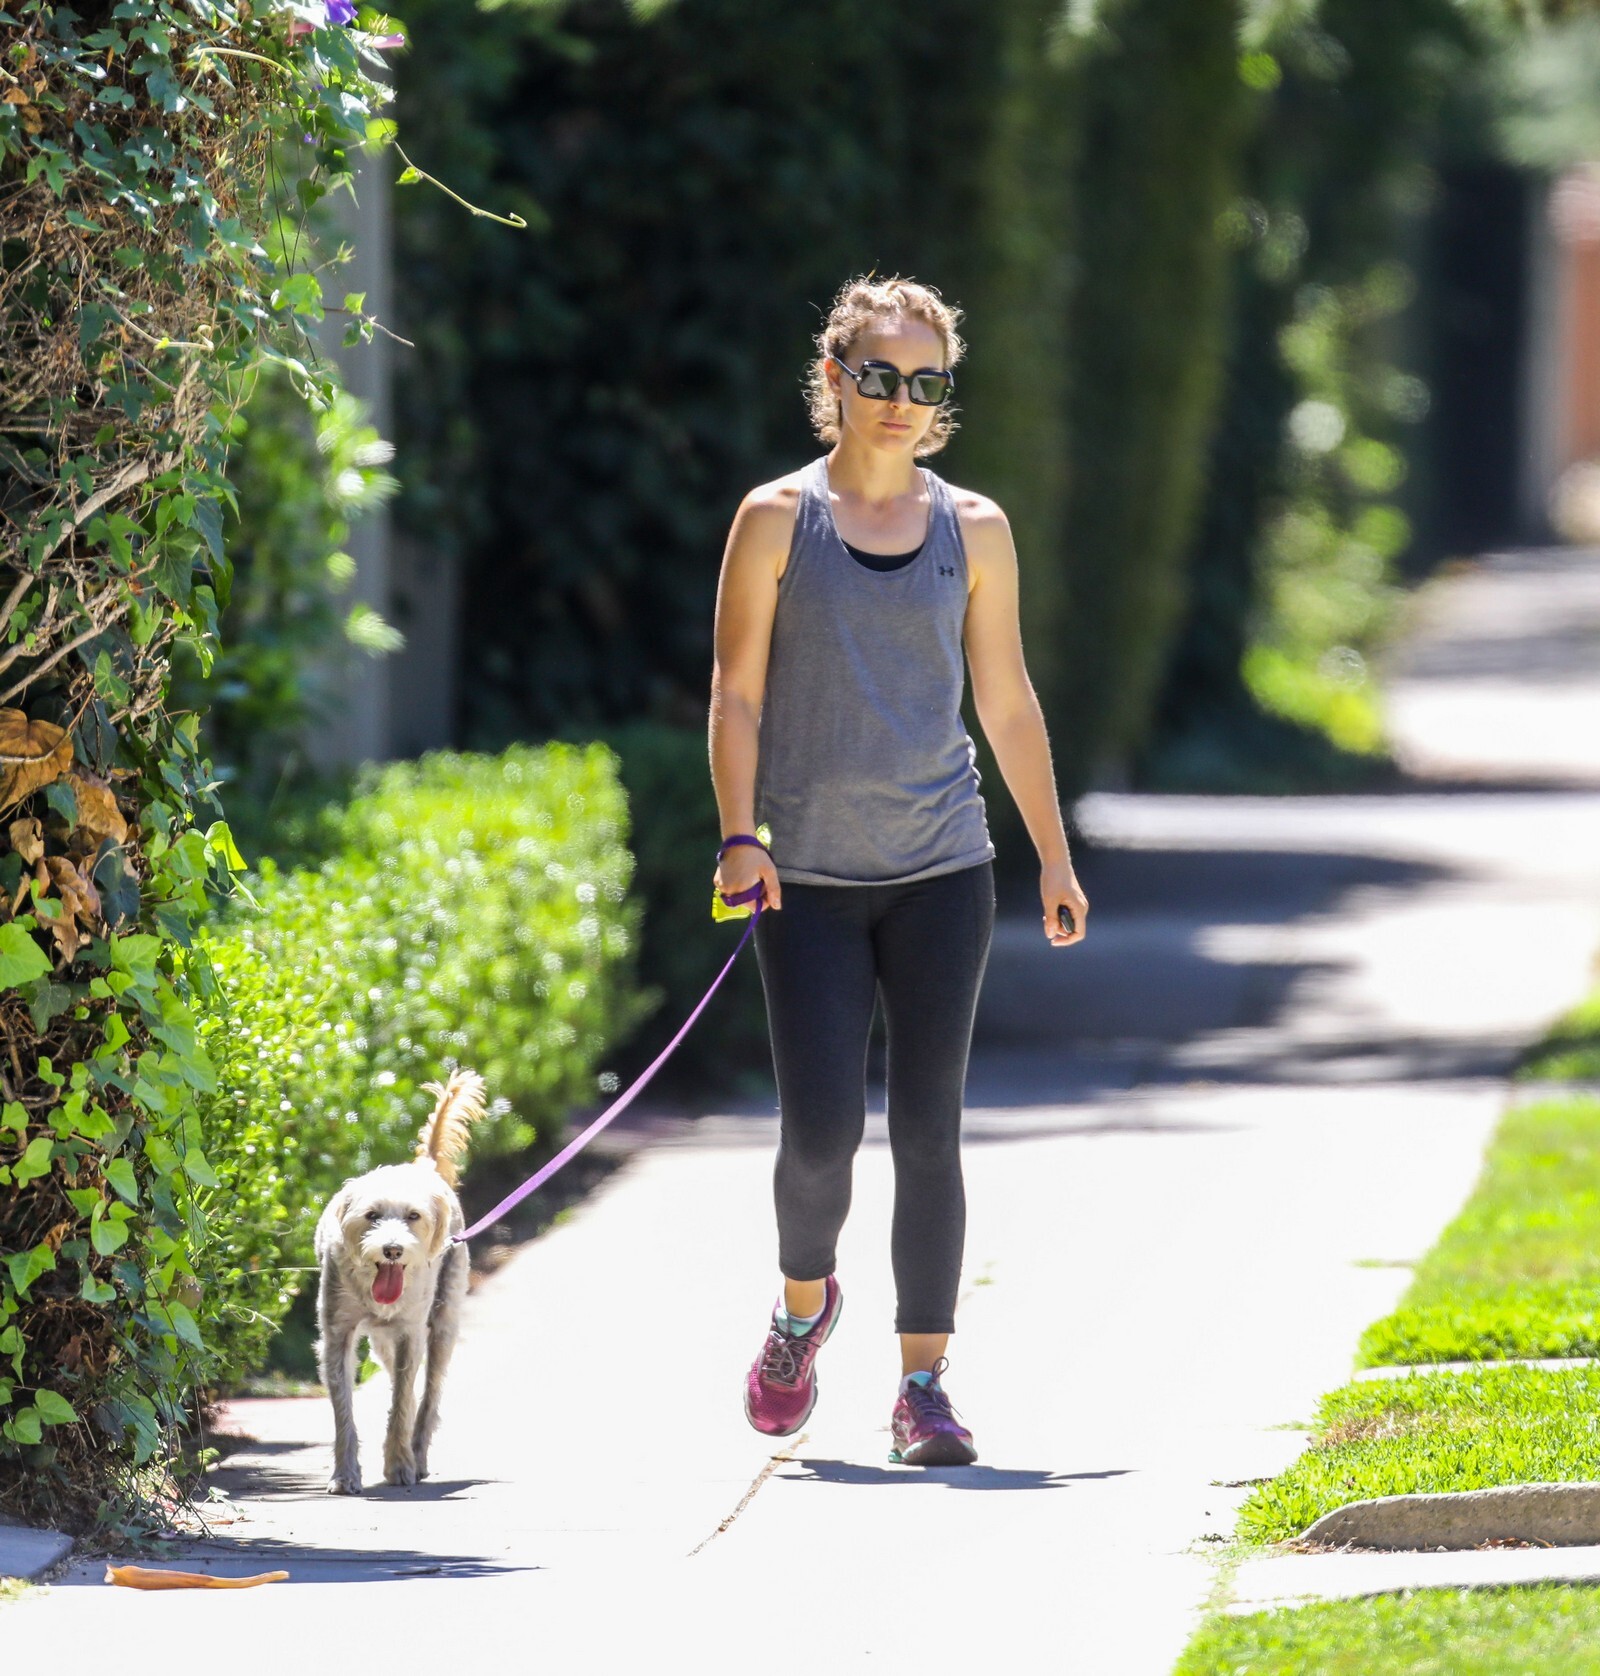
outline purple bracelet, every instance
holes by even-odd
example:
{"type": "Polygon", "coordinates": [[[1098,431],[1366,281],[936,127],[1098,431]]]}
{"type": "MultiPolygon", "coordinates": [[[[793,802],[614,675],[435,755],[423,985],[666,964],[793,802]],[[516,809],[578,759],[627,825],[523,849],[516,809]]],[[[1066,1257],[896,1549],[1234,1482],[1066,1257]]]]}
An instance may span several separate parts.
{"type": "Polygon", "coordinates": [[[750,834],[734,834],[723,839],[717,853],[717,858],[719,862],[731,848],[742,845],[748,845],[762,848],[765,852],[767,848],[758,837],[750,834]]]}

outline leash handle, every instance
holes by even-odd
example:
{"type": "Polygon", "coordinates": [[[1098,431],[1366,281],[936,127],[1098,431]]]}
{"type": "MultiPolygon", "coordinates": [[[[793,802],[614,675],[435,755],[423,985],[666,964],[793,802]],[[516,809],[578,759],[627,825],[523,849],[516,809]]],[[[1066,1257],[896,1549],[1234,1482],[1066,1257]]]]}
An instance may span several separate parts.
{"type": "MultiPolygon", "coordinates": [[[[614,1120],[631,1103],[683,1041],[731,970],[754,931],[762,909],[759,884],[755,889],[750,922],[728,960],[672,1039],[633,1083],[601,1114],[553,1158],[469,1227],[453,1236],[453,1243],[464,1243],[476,1236],[521,1202],[556,1174],[614,1120]]],[[[738,893],[734,901],[742,901],[752,893],[738,893]]]]}
{"type": "Polygon", "coordinates": [[[718,923],[749,917],[752,912],[759,912],[763,902],[764,885],[759,881],[744,891],[725,896],[717,887],[712,888],[711,917],[718,923]]]}

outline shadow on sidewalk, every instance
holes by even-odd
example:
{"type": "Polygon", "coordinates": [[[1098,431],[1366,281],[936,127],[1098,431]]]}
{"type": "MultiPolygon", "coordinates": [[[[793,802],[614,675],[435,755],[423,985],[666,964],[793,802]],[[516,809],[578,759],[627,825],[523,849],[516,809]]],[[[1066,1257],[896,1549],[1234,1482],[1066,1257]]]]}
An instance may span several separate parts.
{"type": "MultiPolygon", "coordinates": [[[[165,1546],[159,1556],[138,1562],[164,1569],[191,1571],[220,1576],[243,1577],[270,1570],[287,1570],[290,1584],[410,1581],[435,1577],[456,1580],[498,1576],[542,1570],[541,1566],[493,1560],[476,1555],[452,1555],[407,1548],[372,1549],[313,1546],[265,1539],[243,1540],[217,1539],[205,1544],[175,1543],[165,1546]]],[[[80,1562],[54,1582],[53,1588],[104,1587],[104,1561],[80,1562]]]]}
{"type": "Polygon", "coordinates": [[[913,1485],[932,1482],[954,1489],[992,1491],[1043,1490],[1064,1488],[1077,1481],[1100,1480],[1123,1476],[1133,1469],[1114,1469],[1098,1472],[1064,1473],[1035,1469],[1006,1469],[979,1465],[960,1467],[889,1468],[831,1459],[799,1459],[792,1464],[801,1471],[783,1471],[774,1478],[777,1483],[824,1483],[850,1485],[913,1485]]]}

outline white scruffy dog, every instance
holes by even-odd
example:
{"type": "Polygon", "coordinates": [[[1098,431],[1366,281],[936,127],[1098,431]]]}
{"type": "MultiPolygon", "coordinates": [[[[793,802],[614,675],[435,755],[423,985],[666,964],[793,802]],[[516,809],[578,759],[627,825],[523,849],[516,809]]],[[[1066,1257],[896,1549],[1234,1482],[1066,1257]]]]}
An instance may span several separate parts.
{"type": "Polygon", "coordinates": [[[315,1252],[320,1264],[318,1361],[335,1416],[334,1471],[327,1487],[330,1494],[358,1494],[362,1487],[353,1405],[358,1340],[366,1336],[392,1379],[392,1396],[384,1453],[385,1480],[406,1486],[424,1479],[444,1376],[455,1345],[470,1270],[467,1248],[450,1237],[465,1225],[454,1187],[457,1161],[466,1148],[469,1126],[484,1114],[484,1081],[476,1072],[457,1069],[445,1084],[424,1085],[438,1097],[435,1109],[422,1128],[413,1162],[380,1167],[346,1182],[321,1214],[315,1233],[315,1252]],[[426,1368],[420,1408],[414,1379],[425,1358],[426,1368]]]}

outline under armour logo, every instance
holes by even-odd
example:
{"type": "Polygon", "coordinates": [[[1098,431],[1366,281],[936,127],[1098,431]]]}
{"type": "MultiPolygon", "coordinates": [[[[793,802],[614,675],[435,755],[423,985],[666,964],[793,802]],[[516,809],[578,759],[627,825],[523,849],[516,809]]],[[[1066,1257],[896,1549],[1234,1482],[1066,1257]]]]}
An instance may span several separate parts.
{"type": "Polygon", "coordinates": [[[942,576],[955,576],[957,573],[955,566],[937,565],[938,573],[942,576]]]}

